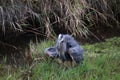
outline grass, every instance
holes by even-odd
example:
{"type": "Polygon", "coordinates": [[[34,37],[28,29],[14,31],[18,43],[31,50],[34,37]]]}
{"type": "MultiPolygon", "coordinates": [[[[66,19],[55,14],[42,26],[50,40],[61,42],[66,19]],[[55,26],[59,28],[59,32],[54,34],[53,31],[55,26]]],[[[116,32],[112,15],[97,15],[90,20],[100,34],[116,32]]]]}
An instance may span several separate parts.
{"type": "Polygon", "coordinates": [[[32,45],[32,42],[30,46],[33,50],[33,56],[34,60],[32,65],[26,65],[26,67],[14,67],[9,65],[7,66],[4,64],[5,60],[4,60],[3,64],[0,64],[0,80],[120,80],[120,43],[120,37],[113,37],[115,38],[107,39],[106,42],[102,42],[93,44],[88,44],[82,45],[85,51],[84,57],[85,57],[84,63],[82,65],[78,65],[74,67],[70,67],[66,68],[67,67],[61,64],[58,64],[50,59],[45,58],[44,54],[44,49],[49,46],[54,45],[54,40],[44,41],[35,45],[32,45]]]}

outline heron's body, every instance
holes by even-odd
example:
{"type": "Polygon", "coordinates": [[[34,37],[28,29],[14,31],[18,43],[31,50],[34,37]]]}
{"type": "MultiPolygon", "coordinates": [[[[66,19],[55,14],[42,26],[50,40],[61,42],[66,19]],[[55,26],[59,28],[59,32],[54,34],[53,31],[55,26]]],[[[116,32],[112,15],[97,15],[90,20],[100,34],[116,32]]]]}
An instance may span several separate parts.
{"type": "Polygon", "coordinates": [[[60,34],[58,37],[56,44],[56,47],[54,47],[57,53],[55,53],[59,56],[60,60],[61,58],[63,62],[66,61],[76,61],[74,62],[79,63],[83,61],[84,57],[83,56],[84,50],[83,49],[73,37],[67,34],[60,34]]]}

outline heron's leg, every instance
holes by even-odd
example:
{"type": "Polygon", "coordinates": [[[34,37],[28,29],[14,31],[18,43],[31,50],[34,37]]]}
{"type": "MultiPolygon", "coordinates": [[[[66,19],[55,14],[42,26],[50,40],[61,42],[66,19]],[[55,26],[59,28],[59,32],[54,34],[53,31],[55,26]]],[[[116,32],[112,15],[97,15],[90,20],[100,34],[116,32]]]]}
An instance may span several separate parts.
{"type": "Polygon", "coordinates": [[[76,63],[76,61],[75,61],[73,56],[71,55],[73,51],[73,49],[71,47],[68,51],[68,53],[70,56],[72,60],[71,63],[72,68],[76,63]]]}

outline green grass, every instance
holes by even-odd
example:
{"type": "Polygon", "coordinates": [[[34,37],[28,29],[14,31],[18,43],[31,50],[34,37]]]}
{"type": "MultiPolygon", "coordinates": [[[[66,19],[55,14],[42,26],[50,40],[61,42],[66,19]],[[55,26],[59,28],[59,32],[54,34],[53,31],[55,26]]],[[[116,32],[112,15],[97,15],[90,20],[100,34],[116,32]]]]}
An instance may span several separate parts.
{"type": "Polygon", "coordinates": [[[32,66],[27,65],[24,68],[22,67],[13,68],[12,66],[7,66],[7,68],[4,67],[4,63],[3,66],[1,63],[0,68],[0,80],[19,80],[24,79],[29,80],[27,79],[34,80],[120,80],[120,38],[114,37],[115,38],[107,39],[106,42],[102,42],[93,44],[88,44],[82,45],[85,51],[84,57],[85,57],[84,63],[82,65],[78,65],[74,67],[70,67],[66,68],[65,66],[61,64],[57,64],[56,62],[49,59],[46,59],[44,53],[44,49],[49,46],[54,45],[54,41],[43,41],[42,43],[35,45],[31,45],[31,48],[35,48],[33,50],[34,55],[33,56],[34,59],[41,57],[43,57],[43,59],[39,60],[33,62],[34,66],[32,69],[30,67],[32,66]],[[37,52],[37,57],[36,55],[37,52]]]}

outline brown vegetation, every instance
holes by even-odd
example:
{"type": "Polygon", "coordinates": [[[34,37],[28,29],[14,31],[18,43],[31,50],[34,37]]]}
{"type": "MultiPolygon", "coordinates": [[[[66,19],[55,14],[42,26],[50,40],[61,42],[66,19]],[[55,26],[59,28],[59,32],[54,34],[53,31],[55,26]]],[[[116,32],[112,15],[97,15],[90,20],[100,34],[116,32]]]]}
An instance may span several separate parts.
{"type": "Polygon", "coordinates": [[[98,37],[100,37],[95,33],[100,34],[102,33],[98,33],[102,30],[111,28],[115,29],[115,28],[119,27],[120,23],[119,24],[120,14],[119,6],[120,1],[118,0],[99,0],[101,1],[95,0],[63,0],[38,0],[1,0],[0,3],[0,27],[4,34],[7,33],[11,32],[24,33],[28,32],[43,36],[50,37],[53,35],[61,33],[71,33],[75,36],[82,36],[86,37],[89,35],[91,35],[97,38],[98,37]]]}

